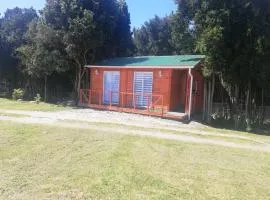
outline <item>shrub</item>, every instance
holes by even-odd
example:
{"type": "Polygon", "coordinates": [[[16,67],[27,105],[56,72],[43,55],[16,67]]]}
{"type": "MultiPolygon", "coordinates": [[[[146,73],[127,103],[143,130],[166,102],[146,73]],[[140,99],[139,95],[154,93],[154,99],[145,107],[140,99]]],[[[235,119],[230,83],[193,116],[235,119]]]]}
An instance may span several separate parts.
{"type": "Polygon", "coordinates": [[[37,104],[39,104],[41,100],[41,97],[39,93],[35,96],[37,97],[34,97],[35,100],[37,104]]]}
{"type": "Polygon", "coordinates": [[[22,99],[24,94],[24,91],[23,90],[19,88],[20,89],[14,89],[12,95],[12,99],[15,100],[22,99]]]}

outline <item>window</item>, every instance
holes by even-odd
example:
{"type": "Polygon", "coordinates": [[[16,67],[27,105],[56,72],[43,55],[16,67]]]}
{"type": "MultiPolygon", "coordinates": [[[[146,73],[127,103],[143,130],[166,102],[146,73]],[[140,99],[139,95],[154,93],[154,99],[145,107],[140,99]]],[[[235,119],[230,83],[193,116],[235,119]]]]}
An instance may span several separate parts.
{"type": "Polygon", "coordinates": [[[120,72],[118,71],[105,71],[104,74],[104,84],[103,99],[103,103],[106,104],[111,104],[109,103],[115,104],[119,104],[119,96],[120,78],[120,72]],[[111,101],[113,102],[110,102],[111,101]]]}
{"type": "Polygon", "coordinates": [[[136,104],[136,106],[141,107],[147,107],[150,102],[151,104],[152,98],[153,79],[153,72],[135,72],[134,75],[134,89],[136,104]]]}

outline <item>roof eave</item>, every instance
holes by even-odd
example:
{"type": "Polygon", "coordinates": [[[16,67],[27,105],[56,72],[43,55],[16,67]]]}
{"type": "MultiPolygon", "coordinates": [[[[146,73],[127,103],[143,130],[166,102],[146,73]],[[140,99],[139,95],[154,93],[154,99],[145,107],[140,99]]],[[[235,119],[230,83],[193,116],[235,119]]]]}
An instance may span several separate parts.
{"type": "Polygon", "coordinates": [[[194,68],[199,64],[197,64],[193,66],[186,65],[180,66],[110,66],[94,65],[87,65],[84,67],[89,68],[115,68],[113,69],[120,68],[133,69],[137,68],[146,69],[157,69],[155,68],[162,69],[189,69],[194,68]]]}

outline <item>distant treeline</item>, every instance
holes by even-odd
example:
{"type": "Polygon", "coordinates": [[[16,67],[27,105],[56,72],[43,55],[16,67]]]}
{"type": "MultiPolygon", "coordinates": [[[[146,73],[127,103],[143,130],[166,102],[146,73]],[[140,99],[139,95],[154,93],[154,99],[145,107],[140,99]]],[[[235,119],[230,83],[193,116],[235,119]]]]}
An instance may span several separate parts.
{"type": "Polygon", "coordinates": [[[11,88],[20,87],[25,88],[25,95],[31,98],[34,93],[38,91],[44,91],[44,82],[48,87],[49,93],[59,93],[58,97],[72,91],[76,94],[81,86],[82,77],[85,75],[84,66],[105,58],[121,56],[131,56],[134,50],[130,28],[130,17],[127,5],[124,0],[102,0],[98,1],[94,0],[47,0],[44,8],[38,13],[33,8],[27,9],[16,8],[12,9],[8,9],[0,20],[0,42],[1,46],[0,53],[0,80],[7,80],[11,84],[11,88]]]}

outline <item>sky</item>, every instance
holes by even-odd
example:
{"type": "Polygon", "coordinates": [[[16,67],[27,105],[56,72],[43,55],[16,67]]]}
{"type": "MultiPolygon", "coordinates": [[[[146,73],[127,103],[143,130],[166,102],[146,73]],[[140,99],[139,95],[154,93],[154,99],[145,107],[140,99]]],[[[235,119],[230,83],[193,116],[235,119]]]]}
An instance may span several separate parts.
{"type": "MultiPolygon", "coordinates": [[[[161,17],[165,16],[176,10],[176,7],[174,3],[174,0],[126,0],[128,4],[129,8],[129,11],[131,15],[131,26],[134,27],[139,27],[146,21],[152,18],[156,15],[160,16],[161,17]]],[[[21,7],[22,8],[27,7],[31,7],[31,6],[38,10],[39,10],[44,7],[45,1],[46,0],[0,0],[0,13],[3,14],[7,8],[21,7]]]]}
{"type": "Polygon", "coordinates": [[[131,19],[132,27],[138,27],[144,24],[144,22],[152,18],[156,15],[160,16],[161,17],[165,16],[176,10],[176,6],[174,2],[174,0],[126,0],[127,3],[129,7],[129,11],[131,15],[131,19]]]}

